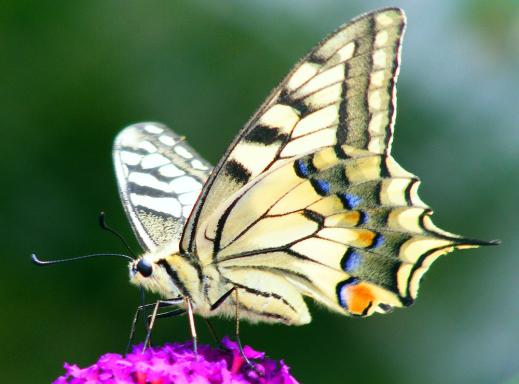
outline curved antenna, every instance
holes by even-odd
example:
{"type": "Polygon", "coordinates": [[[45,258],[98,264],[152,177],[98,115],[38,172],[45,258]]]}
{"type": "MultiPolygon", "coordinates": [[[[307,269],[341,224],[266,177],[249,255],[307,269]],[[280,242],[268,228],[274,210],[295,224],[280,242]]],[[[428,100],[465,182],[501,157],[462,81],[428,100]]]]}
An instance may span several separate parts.
{"type": "Polygon", "coordinates": [[[31,260],[34,264],[39,266],[43,266],[61,263],[65,262],[74,261],[90,258],[97,257],[107,257],[111,256],[124,258],[132,262],[134,259],[128,255],[112,253],[105,253],[93,254],[76,257],[66,259],[56,260],[47,260],[49,261],[40,260],[35,253],[31,253],[31,260]]]}
{"type": "Polygon", "coordinates": [[[111,233],[121,240],[121,241],[129,252],[133,257],[134,258],[136,258],[136,255],[132,248],[129,245],[125,238],[118,232],[106,224],[105,211],[101,211],[99,217],[99,224],[102,229],[107,231],[111,233]]]}

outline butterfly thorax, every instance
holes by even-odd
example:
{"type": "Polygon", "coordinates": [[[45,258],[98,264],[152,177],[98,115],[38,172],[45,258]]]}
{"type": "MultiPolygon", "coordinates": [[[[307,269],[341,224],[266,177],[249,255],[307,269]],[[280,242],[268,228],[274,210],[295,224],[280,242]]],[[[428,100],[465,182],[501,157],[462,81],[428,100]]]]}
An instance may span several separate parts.
{"type": "Polygon", "coordinates": [[[214,302],[225,292],[220,283],[219,275],[215,268],[206,266],[202,269],[190,255],[170,251],[171,247],[165,247],[157,251],[147,253],[129,264],[130,282],[147,290],[159,294],[164,300],[179,297],[190,297],[198,313],[207,316],[215,315],[210,309],[212,297],[214,302]]]}
{"type": "Polygon", "coordinates": [[[224,295],[232,286],[224,283],[219,272],[214,265],[199,266],[191,256],[179,252],[173,253],[165,251],[147,253],[129,264],[130,276],[130,282],[147,290],[158,294],[164,299],[170,299],[179,297],[190,297],[196,312],[200,315],[206,317],[221,315],[233,316],[235,312],[234,300],[231,298],[214,310],[211,305],[224,295]]]}

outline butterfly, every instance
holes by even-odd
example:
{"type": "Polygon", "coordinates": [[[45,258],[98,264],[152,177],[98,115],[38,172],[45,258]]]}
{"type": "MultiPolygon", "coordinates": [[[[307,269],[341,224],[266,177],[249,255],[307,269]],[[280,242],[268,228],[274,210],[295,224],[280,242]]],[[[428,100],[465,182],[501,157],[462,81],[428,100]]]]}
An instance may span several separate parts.
{"type": "Polygon", "coordinates": [[[386,8],[362,15],[342,26],[322,41],[297,64],[238,134],[214,169],[180,136],[159,123],[138,123],[125,128],[116,138],[113,151],[117,182],[123,205],[134,232],[145,254],[129,264],[131,282],[176,303],[201,316],[238,316],[249,321],[303,325],[312,320],[304,297],[310,297],[332,311],[351,316],[367,316],[411,305],[417,296],[421,278],[438,257],[450,251],[494,243],[464,238],[436,227],[431,220],[432,211],[418,196],[419,178],[401,167],[391,154],[396,107],[395,85],[399,70],[401,42],[405,26],[405,13],[397,8],[386,8]]]}

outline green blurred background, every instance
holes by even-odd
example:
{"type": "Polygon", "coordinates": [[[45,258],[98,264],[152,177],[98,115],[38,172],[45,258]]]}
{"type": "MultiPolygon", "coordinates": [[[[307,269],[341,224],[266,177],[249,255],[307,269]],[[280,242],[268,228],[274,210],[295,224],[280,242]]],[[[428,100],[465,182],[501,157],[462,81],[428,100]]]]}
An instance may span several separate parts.
{"type": "MultiPolygon", "coordinates": [[[[313,306],[314,321],[306,327],[243,325],[243,340],[275,358],[284,358],[302,383],[501,383],[519,374],[518,224],[519,3],[515,1],[384,1],[208,0],[170,1],[105,0],[69,1],[3,0],[0,5],[0,54],[1,184],[0,193],[2,257],[0,284],[0,381],[7,383],[46,383],[61,375],[63,360],[87,366],[105,351],[123,352],[132,314],[139,300],[138,291],[127,283],[127,266],[119,260],[100,260],[41,269],[29,264],[29,254],[36,250],[42,258],[61,258],[101,251],[123,252],[120,242],[97,227],[98,211],[106,210],[109,222],[136,244],[119,202],[111,161],[111,142],[122,126],[149,119],[165,123],[184,135],[203,156],[215,163],[235,134],[287,71],[315,43],[339,25],[362,12],[393,4],[405,8],[409,21],[403,51],[394,154],[403,166],[423,178],[422,198],[435,209],[436,223],[448,230],[483,239],[502,239],[502,246],[460,252],[442,258],[425,277],[418,302],[409,309],[367,319],[347,319],[313,306]]],[[[189,337],[185,319],[158,322],[154,341],[185,340],[189,337]]],[[[232,322],[216,321],[218,332],[232,334],[232,322]]],[[[198,323],[202,341],[211,342],[202,322],[198,323]]]]}

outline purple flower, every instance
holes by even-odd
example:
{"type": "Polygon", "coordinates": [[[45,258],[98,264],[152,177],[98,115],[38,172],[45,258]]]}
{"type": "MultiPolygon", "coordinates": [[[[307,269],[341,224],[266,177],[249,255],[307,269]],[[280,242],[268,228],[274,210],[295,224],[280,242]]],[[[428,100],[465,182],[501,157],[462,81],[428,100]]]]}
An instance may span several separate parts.
{"type": "Polygon", "coordinates": [[[125,356],[109,353],[102,355],[96,363],[86,368],[80,368],[76,365],[65,363],[66,374],[55,380],[53,384],[95,384],[99,383],[114,384],[225,384],[298,384],[295,378],[291,376],[289,369],[282,360],[278,361],[267,358],[264,352],[258,352],[248,346],[244,347],[245,356],[254,362],[256,371],[247,365],[240,353],[237,343],[232,341],[225,336],[222,343],[226,350],[212,348],[208,345],[200,345],[198,349],[198,355],[194,354],[191,342],[167,344],[161,347],[149,348],[142,354],[142,345],[134,346],[132,351],[125,356]]]}

